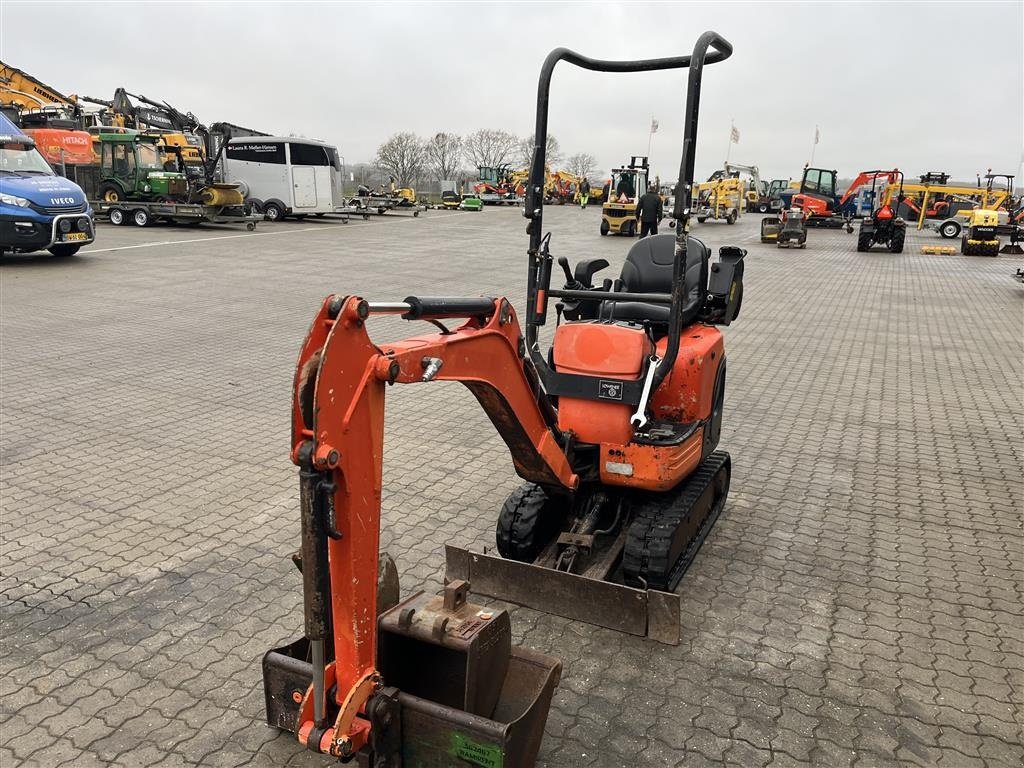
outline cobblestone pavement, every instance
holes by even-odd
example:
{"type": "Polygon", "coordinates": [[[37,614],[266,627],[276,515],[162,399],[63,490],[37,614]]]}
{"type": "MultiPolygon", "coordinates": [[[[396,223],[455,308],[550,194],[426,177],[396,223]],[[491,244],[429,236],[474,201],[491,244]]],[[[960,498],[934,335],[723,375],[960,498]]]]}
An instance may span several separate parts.
{"type": "MultiPolygon", "coordinates": [[[[807,251],[779,251],[758,243],[756,215],[733,226],[709,223],[694,229],[713,246],[731,240],[749,247],[743,315],[727,332],[730,376],[722,446],[734,455],[730,503],[682,584],[682,645],[672,648],[522,609],[513,611],[514,630],[523,643],[562,658],[565,666],[542,747],[542,766],[1021,766],[1024,672],[1021,560],[1021,396],[1024,287],[1011,278],[1024,259],[919,255],[934,235],[912,235],[905,254],[856,253],[852,234],[812,231],[807,251]]],[[[360,222],[309,221],[260,226],[258,231],[101,228],[99,242],[74,260],[16,257],[2,263],[2,506],[0,693],[0,766],[313,766],[327,763],[263,724],[261,653],[301,632],[300,580],[287,558],[297,543],[296,469],[289,463],[289,388],[299,344],[323,295],[338,290],[385,301],[417,293],[505,293],[522,307],[525,237],[516,211],[489,209],[480,214],[431,212],[418,219],[360,222]]],[[[404,590],[440,587],[444,543],[487,546],[500,503],[517,482],[505,448],[467,390],[439,384],[388,390],[383,544],[398,560],[404,590]]],[[[598,211],[563,208],[548,213],[557,255],[607,255],[617,269],[630,243],[597,235],[598,211]]],[[[409,332],[397,321],[381,321],[378,339],[409,332]]]]}

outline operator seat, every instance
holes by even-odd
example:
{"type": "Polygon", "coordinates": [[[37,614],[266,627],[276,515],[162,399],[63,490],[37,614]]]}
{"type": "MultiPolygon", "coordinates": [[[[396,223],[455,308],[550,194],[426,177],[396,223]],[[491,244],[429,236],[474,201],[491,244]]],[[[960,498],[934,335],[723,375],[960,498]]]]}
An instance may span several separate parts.
{"type": "MultiPolygon", "coordinates": [[[[623,292],[644,293],[671,293],[676,235],[667,233],[646,237],[635,243],[628,253],[620,275],[623,292]]],[[[707,290],[710,250],[701,240],[688,236],[684,283],[684,303],[681,314],[681,323],[684,328],[697,320],[707,290]]],[[[641,302],[618,302],[610,299],[603,302],[601,316],[621,320],[640,322],[648,321],[666,331],[670,313],[670,305],[641,302]]]]}

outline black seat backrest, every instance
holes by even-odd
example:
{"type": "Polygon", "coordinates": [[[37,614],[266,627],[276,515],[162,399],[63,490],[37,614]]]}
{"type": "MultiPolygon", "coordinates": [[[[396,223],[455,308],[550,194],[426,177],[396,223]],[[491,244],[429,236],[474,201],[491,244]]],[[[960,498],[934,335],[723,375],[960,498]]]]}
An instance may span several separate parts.
{"type": "MultiPolygon", "coordinates": [[[[671,288],[675,247],[675,235],[666,233],[647,237],[640,240],[631,247],[620,275],[623,285],[622,290],[627,292],[648,293],[669,293],[671,288]]],[[[695,322],[700,311],[707,288],[710,251],[703,242],[693,237],[687,237],[687,262],[685,268],[685,300],[681,315],[683,327],[695,322]]]]}

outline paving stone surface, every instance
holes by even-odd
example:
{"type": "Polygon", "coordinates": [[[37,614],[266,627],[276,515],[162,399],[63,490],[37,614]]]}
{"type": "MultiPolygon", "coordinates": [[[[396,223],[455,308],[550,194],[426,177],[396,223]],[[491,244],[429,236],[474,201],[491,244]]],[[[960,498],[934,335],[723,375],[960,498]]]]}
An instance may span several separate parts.
{"type": "MultiPolygon", "coordinates": [[[[722,446],[734,456],[729,504],[682,584],[682,644],[668,647],[519,608],[512,611],[516,639],[565,662],[538,763],[543,766],[1021,766],[1024,695],[1021,510],[1023,286],[1011,278],[1024,259],[920,255],[931,234],[912,234],[904,254],[856,253],[852,234],[812,230],[807,251],[780,251],[757,242],[757,215],[733,225],[706,223],[694,231],[715,246],[731,241],[749,248],[743,315],[726,333],[730,366],[722,446]]],[[[329,763],[264,724],[260,657],[301,632],[301,583],[288,558],[298,542],[297,471],[289,462],[289,389],[298,347],[323,296],[338,291],[387,301],[413,294],[506,294],[521,308],[525,279],[523,219],[511,209],[475,213],[430,212],[418,219],[283,222],[248,233],[222,229],[100,228],[99,241],[76,258],[10,257],[0,264],[2,491],[0,530],[0,766],[315,766],[329,763]]],[[[444,544],[489,546],[500,501],[518,484],[505,448],[467,390],[436,383],[388,390],[382,544],[398,561],[404,592],[441,586],[444,544]]],[[[598,211],[549,210],[556,255],[608,257],[617,270],[630,242],[597,235],[598,211]]],[[[401,321],[385,320],[373,325],[380,341],[412,332],[401,321]]]]}

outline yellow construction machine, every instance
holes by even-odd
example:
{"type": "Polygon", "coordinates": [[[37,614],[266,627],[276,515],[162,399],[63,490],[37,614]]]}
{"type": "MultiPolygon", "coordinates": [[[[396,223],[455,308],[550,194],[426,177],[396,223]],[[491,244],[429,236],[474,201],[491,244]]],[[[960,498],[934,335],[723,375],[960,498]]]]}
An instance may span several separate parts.
{"type": "Polygon", "coordinates": [[[704,223],[707,219],[722,220],[731,225],[737,221],[743,207],[745,188],[737,172],[716,171],[707,181],[694,185],[693,193],[696,200],[695,215],[698,223],[704,223]]]}
{"type": "Polygon", "coordinates": [[[627,167],[614,169],[608,189],[608,199],[603,202],[600,235],[619,234],[631,237],[637,235],[637,221],[636,216],[638,199],[647,190],[649,169],[647,157],[633,156],[627,167]]]}

